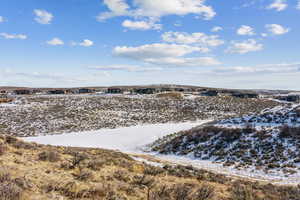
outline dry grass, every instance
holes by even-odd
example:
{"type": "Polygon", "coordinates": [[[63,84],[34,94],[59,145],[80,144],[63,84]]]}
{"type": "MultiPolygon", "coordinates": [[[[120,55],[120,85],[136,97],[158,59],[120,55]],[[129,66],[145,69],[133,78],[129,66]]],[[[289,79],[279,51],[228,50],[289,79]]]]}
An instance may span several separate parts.
{"type": "Polygon", "coordinates": [[[123,153],[100,149],[56,147],[26,143],[13,138],[0,135],[0,144],[6,145],[5,153],[0,156],[0,165],[5,167],[0,167],[0,200],[30,200],[37,199],[42,200],[55,199],[112,200],[206,200],[228,200],[243,199],[247,200],[254,199],[261,200],[265,199],[272,200],[280,200],[299,199],[300,190],[296,187],[279,187],[244,181],[236,182],[227,177],[202,170],[197,170],[192,167],[176,166],[166,166],[162,168],[151,166],[135,161],[129,156],[123,153]]]}
{"type": "Polygon", "coordinates": [[[7,98],[0,98],[0,103],[8,103],[13,101],[13,99],[7,98]]]}

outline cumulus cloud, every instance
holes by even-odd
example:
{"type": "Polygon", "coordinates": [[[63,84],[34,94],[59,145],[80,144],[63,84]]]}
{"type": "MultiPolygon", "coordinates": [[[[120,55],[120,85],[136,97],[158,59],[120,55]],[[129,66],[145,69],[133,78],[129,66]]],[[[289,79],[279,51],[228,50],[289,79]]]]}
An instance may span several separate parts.
{"type": "Polygon", "coordinates": [[[0,33],[0,37],[1,36],[6,39],[19,39],[23,40],[27,39],[27,36],[23,34],[12,34],[4,33],[0,33]]]}
{"type": "Polygon", "coordinates": [[[125,16],[130,15],[129,8],[130,8],[128,4],[123,0],[104,0],[103,2],[107,7],[110,11],[108,12],[104,12],[100,14],[97,18],[100,21],[106,20],[106,19],[119,16],[125,16]]]}
{"type": "Polygon", "coordinates": [[[255,35],[254,29],[252,27],[244,25],[243,25],[237,30],[237,34],[240,35],[246,35],[250,36],[255,35]]]}
{"type": "Polygon", "coordinates": [[[56,46],[60,45],[64,45],[64,43],[61,39],[57,38],[53,38],[53,39],[46,42],[48,45],[56,46]]]}
{"type": "Polygon", "coordinates": [[[212,70],[214,71],[212,72],[221,73],[240,74],[265,74],[284,73],[295,73],[300,72],[300,63],[283,63],[279,64],[270,64],[254,66],[242,66],[228,67],[224,67],[212,70]]]}
{"type": "Polygon", "coordinates": [[[204,48],[211,47],[215,47],[224,44],[224,41],[218,38],[220,37],[216,35],[206,35],[205,33],[201,33],[201,32],[189,34],[185,32],[165,32],[162,36],[163,41],[168,42],[176,43],[181,44],[194,44],[199,46],[203,46],[204,48]]]}
{"type": "Polygon", "coordinates": [[[158,43],[153,43],[155,44],[150,44],[134,47],[123,46],[119,46],[115,47],[114,52],[115,55],[132,58],[134,59],[141,60],[149,58],[171,57],[177,57],[184,56],[191,53],[196,52],[205,52],[208,50],[207,49],[199,47],[195,47],[187,45],[170,44],[158,43]]]}
{"type": "Polygon", "coordinates": [[[257,42],[256,40],[252,39],[247,39],[249,40],[241,41],[235,41],[231,42],[231,46],[227,49],[227,52],[232,53],[233,53],[246,54],[244,53],[259,51],[263,49],[263,45],[257,42]]]}
{"type": "Polygon", "coordinates": [[[89,47],[94,45],[94,42],[90,40],[86,39],[85,39],[81,42],[76,43],[78,42],[71,42],[71,45],[74,46],[78,46],[89,47]]]}
{"type": "Polygon", "coordinates": [[[271,2],[271,4],[267,6],[267,9],[273,9],[277,11],[281,11],[285,10],[288,6],[287,2],[285,1],[287,0],[274,0],[272,4],[271,2]]]}
{"type": "Polygon", "coordinates": [[[223,30],[223,28],[219,26],[216,26],[212,28],[211,31],[212,32],[218,32],[223,30]]]}
{"type": "Polygon", "coordinates": [[[53,18],[53,15],[45,10],[37,9],[35,9],[34,12],[35,16],[36,14],[35,21],[41,24],[50,24],[53,18]]]}
{"type": "Polygon", "coordinates": [[[3,23],[5,21],[4,17],[0,16],[0,23],[3,23]]]}
{"type": "Polygon", "coordinates": [[[192,53],[206,52],[208,50],[205,48],[197,47],[188,45],[170,44],[158,43],[150,44],[141,46],[133,47],[129,47],[125,46],[121,47],[115,47],[114,51],[114,55],[129,58],[135,60],[158,65],[171,66],[194,66],[215,65],[220,64],[220,62],[211,57],[198,57],[186,58],[185,56],[192,53]]]}
{"type": "Polygon", "coordinates": [[[183,16],[189,14],[194,14],[198,16],[202,16],[205,19],[209,19],[213,18],[216,14],[212,7],[205,5],[205,0],[162,0],[164,1],[158,0],[133,0],[132,5],[129,5],[126,0],[104,0],[104,4],[106,5],[109,10],[108,12],[100,13],[97,19],[100,21],[102,21],[113,17],[120,16],[143,17],[160,19],[158,18],[169,15],[178,15],[183,16]]]}
{"type": "Polygon", "coordinates": [[[156,24],[155,22],[151,21],[137,21],[125,20],[124,22],[123,20],[122,26],[129,29],[136,30],[161,30],[162,28],[162,24],[156,24]]]}
{"type": "Polygon", "coordinates": [[[264,27],[266,27],[268,31],[274,35],[282,35],[287,33],[291,30],[288,28],[286,28],[278,24],[268,24],[264,27]]]}

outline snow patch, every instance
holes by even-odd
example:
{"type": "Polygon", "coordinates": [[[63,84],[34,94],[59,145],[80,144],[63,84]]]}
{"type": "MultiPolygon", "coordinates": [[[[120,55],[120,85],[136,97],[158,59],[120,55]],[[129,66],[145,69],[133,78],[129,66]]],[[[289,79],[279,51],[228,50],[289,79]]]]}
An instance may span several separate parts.
{"type": "Polygon", "coordinates": [[[128,153],[143,153],[142,149],[148,144],[158,139],[171,133],[177,132],[189,129],[199,125],[203,123],[207,122],[207,120],[203,121],[199,121],[180,123],[175,124],[175,123],[160,124],[148,125],[142,125],[112,129],[103,129],[95,131],[90,131],[75,133],[70,133],[59,135],[51,135],[43,136],[22,138],[26,141],[31,142],[36,142],[42,144],[60,146],[85,147],[98,148],[102,148],[114,150],[117,150],[128,153]]]}

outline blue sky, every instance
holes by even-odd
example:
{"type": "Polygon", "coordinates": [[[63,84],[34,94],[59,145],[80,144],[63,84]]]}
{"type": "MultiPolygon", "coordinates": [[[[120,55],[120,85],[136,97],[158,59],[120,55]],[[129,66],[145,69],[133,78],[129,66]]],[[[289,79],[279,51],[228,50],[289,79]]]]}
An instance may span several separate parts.
{"type": "Polygon", "coordinates": [[[24,0],[2,0],[0,10],[0,85],[8,85],[42,87],[63,87],[142,84],[186,84],[215,87],[234,88],[295,89],[300,90],[300,32],[299,26],[300,10],[300,1],[295,0],[172,0],[24,0]]]}

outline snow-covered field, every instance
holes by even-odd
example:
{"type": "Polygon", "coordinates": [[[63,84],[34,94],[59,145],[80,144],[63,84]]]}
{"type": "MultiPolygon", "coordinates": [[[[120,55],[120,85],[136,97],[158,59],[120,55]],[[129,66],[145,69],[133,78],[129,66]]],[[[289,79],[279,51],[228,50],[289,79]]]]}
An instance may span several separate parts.
{"type": "Polygon", "coordinates": [[[184,130],[186,130],[204,123],[209,121],[205,120],[205,121],[178,123],[157,124],[153,125],[142,125],[112,129],[102,129],[95,131],[91,131],[75,133],[70,133],[59,135],[51,135],[34,137],[30,137],[22,138],[26,141],[59,146],[85,147],[98,148],[103,148],[108,149],[117,150],[128,153],[141,153],[144,151],[142,149],[148,144],[158,139],[171,133],[178,132],[184,130]]]}

